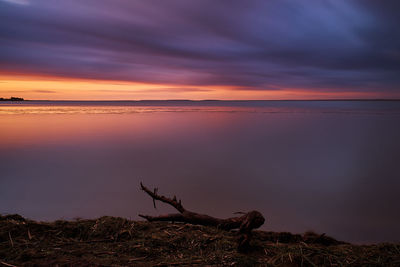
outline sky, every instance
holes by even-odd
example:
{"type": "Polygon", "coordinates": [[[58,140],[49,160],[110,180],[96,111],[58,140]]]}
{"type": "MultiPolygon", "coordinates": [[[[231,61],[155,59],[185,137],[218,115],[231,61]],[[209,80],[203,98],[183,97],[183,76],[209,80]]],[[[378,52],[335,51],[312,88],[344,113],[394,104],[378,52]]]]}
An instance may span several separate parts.
{"type": "Polygon", "coordinates": [[[36,0],[0,0],[0,97],[20,96],[29,99],[133,100],[144,99],[289,99],[400,98],[400,11],[400,1],[346,0],[311,0],[307,1],[283,0],[217,0],[156,0],[137,1],[131,0],[70,0],[66,1],[36,0]]]}

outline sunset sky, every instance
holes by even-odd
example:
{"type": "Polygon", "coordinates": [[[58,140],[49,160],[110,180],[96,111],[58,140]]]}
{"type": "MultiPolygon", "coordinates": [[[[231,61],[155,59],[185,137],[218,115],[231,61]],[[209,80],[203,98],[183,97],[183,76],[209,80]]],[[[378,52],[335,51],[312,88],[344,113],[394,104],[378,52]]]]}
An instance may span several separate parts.
{"type": "Polygon", "coordinates": [[[400,98],[400,1],[380,1],[366,0],[352,1],[326,0],[294,1],[276,0],[270,1],[204,0],[198,1],[176,0],[160,1],[84,0],[52,1],[36,0],[0,0],[0,97],[18,96],[28,99],[100,100],[155,99],[309,99],[354,98],[400,98]]]}

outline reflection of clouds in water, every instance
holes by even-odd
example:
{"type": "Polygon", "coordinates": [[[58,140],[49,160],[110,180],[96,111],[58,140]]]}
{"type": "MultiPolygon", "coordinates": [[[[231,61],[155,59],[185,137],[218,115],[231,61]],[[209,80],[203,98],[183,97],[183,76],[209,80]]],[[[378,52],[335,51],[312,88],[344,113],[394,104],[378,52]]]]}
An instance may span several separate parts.
{"type": "Polygon", "coordinates": [[[395,114],[400,115],[400,101],[312,101],[91,101],[31,101],[27,102],[10,103],[8,102],[0,103],[0,115],[41,114],[121,114],[138,113],[161,112],[244,112],[267,113],[312,113],[355,114],[395,114]]]}
{"type": "MultiPolygon", "coordinates": [[[[140,113],[163,112],[195,112],[199,111],[204,112],[241,112],[236,108],[228,108],[222,109],[217,107],[215,108],[210,107],[202,108],[192,107],[188,108],[182,107],[94,107],[68,107],[23,107],[19,108],[13,107],[0,107],[0,114],[10,115],[35,114],[119,114],[140,113]]],[[[246,113],[246,110],[241,111],[246,113]]],[[[248,112],[252,110],[247,110],[248,112]]]]}
{"type": "Polygon", "coordinates": [[[168,207],[159,205],[160,212],[153,210],[151,201],[138,189],[139,181],[160,188],[160,193],[179,196],[190,209],[220,217],[230,217],[234,211],[261,210],[267,219],[264,229],[271,230],[302,232],[310,229],[350,241],[399,241],[400,235],[398,227],[400,216],[397,212],[399,180],[400,174],[395,161],[399,156],[400,146],[398,139],[400,132],[397,115],[371,116],[345,116],[341,114],[309,113],[282,113],[222,112],[218,113],[198,112],[157,112],[153,113],[136,113],[118,116],[104,114],[93,116],[83,114],[30,116],[6,116],[12,118],[12,125],[6,124],[0,133],[0,212],[20,213],[31,218],[46,219],[116,215],[137,219],[136,214],[140,212],[152,214],[170,211],[168,207]],[[9,137],[15,138],[13,143],[6,143],[9,137]]]}

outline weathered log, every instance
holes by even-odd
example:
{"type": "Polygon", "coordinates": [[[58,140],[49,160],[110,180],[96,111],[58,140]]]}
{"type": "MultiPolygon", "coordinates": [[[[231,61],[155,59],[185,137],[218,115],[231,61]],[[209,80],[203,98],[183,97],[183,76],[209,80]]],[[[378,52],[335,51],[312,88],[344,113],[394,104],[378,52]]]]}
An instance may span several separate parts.
{"type": "Polygon", "coordinates": [[[248,249],[252,230],[258,228],[263,224],[265,220],[262,214],[257,211],[251,211],[239,217],[233,217],[225,219],[216,218],[210,216],[189,211],[184,208],[180,200],[178,201],[175,195],[172,199],[158,194],[158,190],[156,187],[152,192],[140,182],[141,189],[147,193],[153,200],[154,207],[156,208],[155,200],[157,200],[169,204],[180,212],[178,213],[156,216],[138,215],[148,221],[164,221],[181,222],[209,226],[213,226],[225,230],[239,229],[240,237],[238,241],[238,251],[244,251],[248,249]]]}

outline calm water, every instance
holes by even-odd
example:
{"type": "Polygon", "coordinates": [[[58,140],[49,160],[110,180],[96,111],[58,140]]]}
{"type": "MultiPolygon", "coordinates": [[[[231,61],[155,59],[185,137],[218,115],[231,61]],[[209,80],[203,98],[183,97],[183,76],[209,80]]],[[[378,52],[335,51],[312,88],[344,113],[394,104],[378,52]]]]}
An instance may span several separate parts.
{"type": "Polygon", "coordinates": [[[263,230],[301,232],[313,230],[347,241],[365,242],[400,241],[400,101],[349,101],[195,102],[170,101],[166,102],[46,102],[0,103],[0,213],[18,213],[33,219],[48,220],[79,217],[90,218],[105,215],[121,216],[137,220],[137,213],[160,214],[174,211],[162,204],[154,211],[151,199],[139,190],[139,181],[151,187],[158,187],[160,193],[179,196],[188,209],[220,217],[228,217],[237,211],[260,210],[267,219],[263,230]]]}

